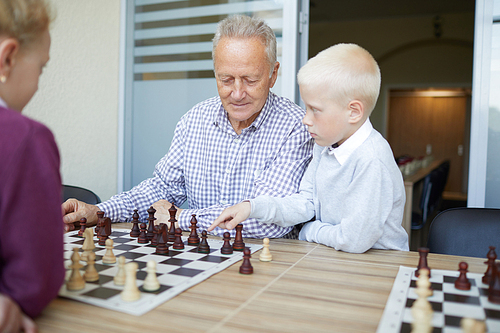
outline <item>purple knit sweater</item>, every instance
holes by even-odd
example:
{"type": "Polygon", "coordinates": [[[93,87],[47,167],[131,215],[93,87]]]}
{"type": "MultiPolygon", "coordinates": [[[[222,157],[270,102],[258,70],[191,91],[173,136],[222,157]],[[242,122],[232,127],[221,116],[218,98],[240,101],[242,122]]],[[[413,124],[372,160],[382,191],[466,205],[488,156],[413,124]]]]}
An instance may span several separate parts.
{"type": "Polygon", "coordinates": [[[47,127],[22,115],[18,112],[0,107],[0,293],[8,295],[17,302],[25,313],[32,317],[39,315],[44,308],[56,296],[64,280],[63,251],[63,227],[61,207],[61,179],[59,171],[60,162],[58,149],[52,134],[47,127]]]}

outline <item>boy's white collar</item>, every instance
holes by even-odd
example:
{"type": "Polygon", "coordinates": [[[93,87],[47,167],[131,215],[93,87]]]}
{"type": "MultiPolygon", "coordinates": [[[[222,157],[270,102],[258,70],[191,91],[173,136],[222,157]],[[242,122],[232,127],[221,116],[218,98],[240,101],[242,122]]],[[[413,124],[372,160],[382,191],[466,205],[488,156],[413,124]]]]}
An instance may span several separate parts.
{"type": "Polygon", "coordinates": [[[342,165],[347,159],[369,136],[373,128],[373,127],[369,119],[367,119],[360,128],[345,141],[341,145],[336,148],[329,147],[325,147],[322,153],[328,152],[329,155],[334,155],[338,162],[342,165]]]}

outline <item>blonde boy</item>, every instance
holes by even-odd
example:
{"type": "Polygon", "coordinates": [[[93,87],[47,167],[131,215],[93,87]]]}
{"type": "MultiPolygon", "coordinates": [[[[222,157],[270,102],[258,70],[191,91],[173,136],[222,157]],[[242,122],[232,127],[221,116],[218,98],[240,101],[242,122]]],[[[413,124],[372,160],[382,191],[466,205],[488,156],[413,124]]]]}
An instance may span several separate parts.
{"type": "Polygon", "coordinates": [[[302,98],[307,110],[303,121],[315,142],[313,157],[302,179],[299,193],[283,198],[261,196],[228,208],[217,218],[208,230],[212,230],[217,226],[230,229],[250,217],[266,224],[274,223],[281,226],[290,226],[306,221],[299,234],[299,239],[323,244],[346,252],[361,253],[371,248],[382,249],[408,250],[408,236],[401,224],[405,200],[404,186],[402,176],[396,164],[389,144],[371,125],[369,118],[378,97],[380,86],[380,70],[375,60],[366,50],[354,44],[338,44],[323,51],[307,62],[298,73],[298,81],[302,98]]]}

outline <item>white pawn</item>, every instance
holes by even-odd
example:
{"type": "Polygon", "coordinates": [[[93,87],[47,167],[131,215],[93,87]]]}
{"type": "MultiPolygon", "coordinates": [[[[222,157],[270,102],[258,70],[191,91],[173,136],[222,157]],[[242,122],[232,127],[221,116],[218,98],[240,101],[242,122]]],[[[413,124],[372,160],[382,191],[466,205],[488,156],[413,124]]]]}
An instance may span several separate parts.
{"type": "Polygon", "coordinates": [[[85,281],[90,282],[98,281],[99,280],[99,276],[97,271],[95,267],[95,253],[91,251],[88,255],[88,263],[83,278],[84,276],[85,281]]]}
{"type": "Polygon", "coordinates": [[[472,318],[462,318],[460,322],[461,328],[462,328],[464,333],[485,333],[486,331],[486,326],[484,321],[480,321],[472,318]]]}
{"type": "Polygon", "coordinates": [[[113,247],[114,243],[112,239],[108,238],[105,242],[106,251],[105,254],[102,259],[102,262],[106,264],[111,264],[116,263],[116,258],[113,252],[113,247]]]}
{"type": "Polygon", "coordinates": [[[433,294],[430,288],[429,273],[428,269],[419,269],[419,277],[416,283],[417,287],[415,292],[418,296],[418,300],[415,300],[411,308],[411,312],[413,317],[412,326],[412,333],[428,333],[432,332],[432,321],[433,313],[432,308],[427,298],[429,296],[433,294]]]}
{"type": "Polygon", "coordinates": [[[150,259],[147,263],[147,275],[144,281],[143,288],[144,290],[149,291],[151,292],[156,291],[160,288],[160,284],[157,278],[156,271],[156,261],[150,259]]]}
{"type": "Polygon", "coordinates": [[[129,302],[135,301],[140,299],[140,292],[137,286],[136,281],[136,273],[139,265],[135,262],[130,262],[125,265],[126,278],[125,282],[125,286],[122,292],[121,291],[121,296],[122,300],[129,302]]]}
{"type": "Polygon", "coordinates": [[[80,268],[84,267],[80,263],[80,256],[78,252],[80,250],[77,248],[73,248],[73,253],[71,257],[72,265],[68,268],[72,268],[71,274],[66,284],[67,290],[74,291],[83,289],[85,286],[85,281],[82,276],[80,272],[80,268]]]}
{"type": "Polygon", "coordinates": [[[114,284],[117,285],[125,285],[126,278],[125,269],[125,257],[123,256],[119,256],[118,259],[118,271],[114,278],[114,284]]]}
{"type": "Polygon", "coordinates": [[[264,238],[263,241],[263,249],[259,257],[259,260],[265,262],[272,261],[272,256],[269,250],[269,238],[264,238]]]}
{"type": "Polygon", "coordinates": [[[82,246],[82,250],[84,251],[81,256],[81,260],[83,261],[87,261],[89,253],[92,252],[95,247],[94,241],[93,238],[93,230],[89,228],[86,228],[83,234],[84,239],[85,238],[84,242],[82,246]]]}

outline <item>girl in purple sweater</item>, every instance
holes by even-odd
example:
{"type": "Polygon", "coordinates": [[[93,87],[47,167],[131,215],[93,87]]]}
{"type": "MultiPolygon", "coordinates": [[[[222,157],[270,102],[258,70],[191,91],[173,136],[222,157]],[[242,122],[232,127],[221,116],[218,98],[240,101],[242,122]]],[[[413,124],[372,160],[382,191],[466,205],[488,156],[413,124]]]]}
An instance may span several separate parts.
{"type": "Polygon", "coordinates": [[[38,80],[43,68],[49,59],[50,37],[48,28],[51,21],[49,9],[44,0],[0,0],[0,332],[36,332],[37,328],[32,318],[40,314],[44,307],[56,296],[64,280],[63,253],[63,228],[61,207],[61,186],[59,153],[53,135],[47,127],[20,114],[38,88],[38,80]]]}

